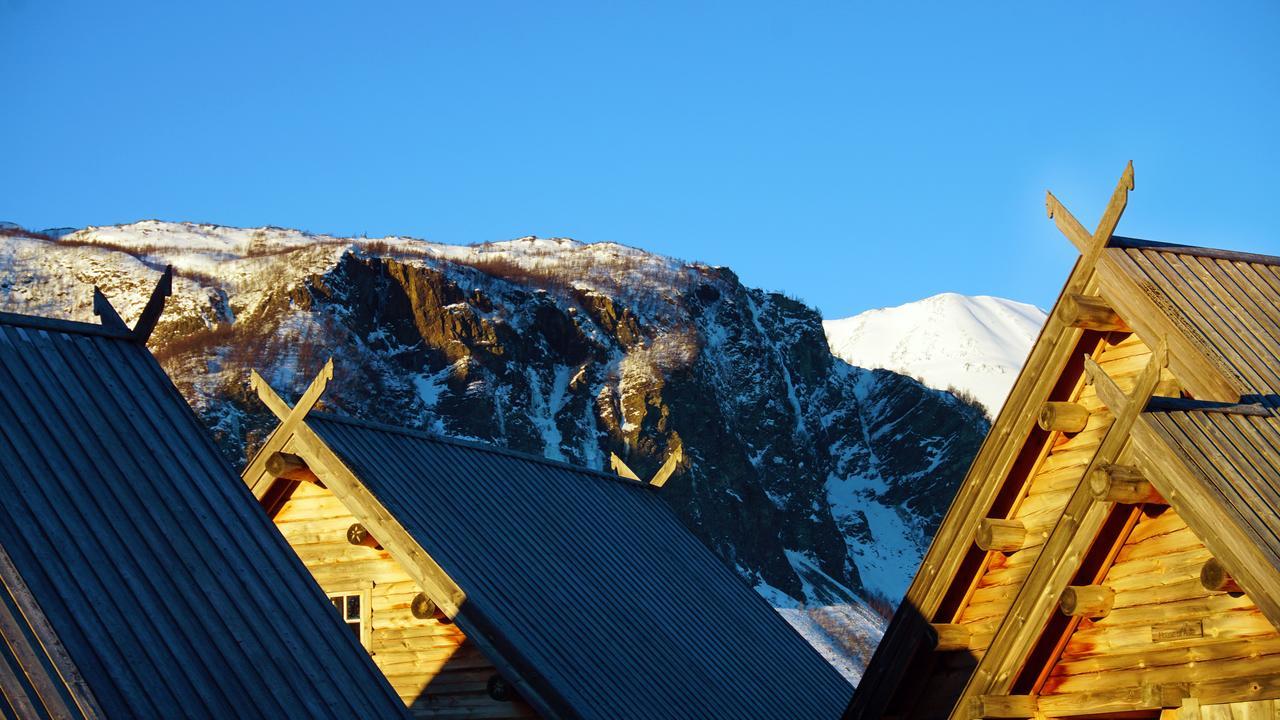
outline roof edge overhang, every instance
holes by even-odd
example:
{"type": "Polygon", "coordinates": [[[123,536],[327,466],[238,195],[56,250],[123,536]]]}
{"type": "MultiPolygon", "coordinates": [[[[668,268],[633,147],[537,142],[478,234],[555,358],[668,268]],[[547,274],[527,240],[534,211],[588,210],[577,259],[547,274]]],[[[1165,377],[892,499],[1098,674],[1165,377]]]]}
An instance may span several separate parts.
{"type": "Polygon", "coordinates": [[[1230,514],[1219,511],[1221,504],[1231,501],[1214,491],[1192,467],[1190,461],[1181,450],[1168,444],[1153,427],[1148,412],[1143,414],[1133,428],[1132,437],[1138,460],[1150,481],[1214,556],[1221,561],[1248,596],[1274,626],[1280,631],[1280,570],[1262,553],[1248,531],[1235,522],[1230,514]]]}

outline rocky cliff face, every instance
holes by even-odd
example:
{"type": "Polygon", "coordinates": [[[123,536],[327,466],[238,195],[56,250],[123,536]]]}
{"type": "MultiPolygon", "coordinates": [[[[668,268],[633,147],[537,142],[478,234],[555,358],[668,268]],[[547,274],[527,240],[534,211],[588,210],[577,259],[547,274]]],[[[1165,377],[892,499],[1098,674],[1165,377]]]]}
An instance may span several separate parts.
{"type": "Polygon", "coordinates": [[[620,246],[533,239],[464,248],[404,239],[341,239],[270,228],[251,230],[152,222],[112,228],[91,228],[55,239],[10,232],[0,249],[0,310],[89,318],[88,288],[99,283],[129,322],[139,312],[159,267],[176,266],[175,294],[151,343],[154,351],[237,467],[274,424],[246,384],[252,367],[287,396],[296,397],[329,355],[338,369],[324,403],[345,413],[487,441],[600,469],[614,451],[644,478],[653,473],[672,449],[682,446],[685,460],[662,492],[675,510],[720,556],[778,605],[853,602],[853,594],[900,594],[987,428],[981,411],[893,372],[861,370],[831,356],[818,313],[793,299],[745,287],[729,269],[677,262],[620,246]]]}

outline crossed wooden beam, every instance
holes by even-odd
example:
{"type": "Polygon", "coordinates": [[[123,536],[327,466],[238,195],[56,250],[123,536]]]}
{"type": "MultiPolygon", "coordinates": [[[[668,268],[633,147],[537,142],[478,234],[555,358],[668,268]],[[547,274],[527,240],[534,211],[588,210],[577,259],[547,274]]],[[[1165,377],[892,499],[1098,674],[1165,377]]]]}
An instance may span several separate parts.
{"type": "MultiPolygon", "coordinates": [[[[677,442],[676,446],[668,455],[663,464],[647,484],[656,487],[663,487],[683,459],[683,448],[682,443],[677,442]]],[[[610,461],[612,469],[620,476],[639,482],[645,483],[616,453],[610,452],[610,461]]]]}
{"type": "Polygon", "coordinates": [[[1094,233],[1090,234],[1083,226],[1050,191],[1046,191],[1046,207],[1049,218],[1054,220],[1056,226],[1076,247],[1083,255],[1082,263],[1086,268],[1093,265],[1113,234],[1126,207],[1128,193],[1135,188],[1133,162],[1129,161],[1105,210],[1094,233]]]}
{"type": "Polygon", "coordinates": [[[307,389],[295,405],[291,406],[277,394],[255,369],[250,371],[250,387],[256,392],[261,400],[281,422],[281,427],[287,432],[297,425],[314,407],[321,398],[334,374],[334,363],[331,357],[313,379],[307,389]]]}
{"type": "MultiPolygon", "coordinates": [[[[255,369],[250,372],[250,386],[281,423],[280,430],[286,434],[292,431],[313,408],[321,398],[334,374],[334,363],[331,357],[317,374],[296,404],[291,406],[275,392],[255,369]]],[[[662,465],[647,484],[656,487],[663,487],[683,459],[683,448],[681,443],[677,443],[662,465]]],[[[611,466],[618,475],[640,482],[644,482],[617,454],[610,453],[611,466]]]]}
{"type": "Polygon", "coordinates": [[[130,329],[98,286],[94,285],[93,304],[93,311],[105,328],[127,335],[136,342],[144,345],[152,333],[162,313],[166,298],[172,294],[172,281],[173,271],[172,266],[167,266],[152,293],[133,329],[130,329]]]}

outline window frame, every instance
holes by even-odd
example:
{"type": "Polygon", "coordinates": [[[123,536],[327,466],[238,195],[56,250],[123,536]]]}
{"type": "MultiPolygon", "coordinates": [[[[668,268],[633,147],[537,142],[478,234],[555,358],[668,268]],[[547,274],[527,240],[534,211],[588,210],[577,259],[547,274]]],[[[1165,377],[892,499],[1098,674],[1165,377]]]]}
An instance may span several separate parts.
{"type": "MultiPolygon", "coordinates": [[[[339,588],[326,588],[325,593],[331,604],[334,599],[354,596],[358,597],[360,605],[359,612],[359,644],[372,654],[371,640],[372,628],[371,597],[374,584],[371,580],[354,585],[346,585],[339,588]]],[[[347,626],[352,621],[348,619],[344,608],[339,615],[341,622],[347,626]]]]}

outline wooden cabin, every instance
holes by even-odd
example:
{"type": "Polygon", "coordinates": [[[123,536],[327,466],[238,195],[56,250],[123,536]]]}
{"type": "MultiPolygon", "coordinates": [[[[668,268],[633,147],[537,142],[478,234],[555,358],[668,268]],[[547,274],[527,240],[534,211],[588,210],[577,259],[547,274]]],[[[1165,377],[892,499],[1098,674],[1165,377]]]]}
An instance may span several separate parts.
{"type": "Polygon", "coordinates": [[[847,704],[852,688],[762,599],[685,528],[659,495],[656,485],[496,448],[313,410],[333,372],[330,362],[292,408],[254,374],[254,387],[281,422],[246,469],[243,477],[281,532],[346,618],[415,717],[521,718],[534,716],[596,718],[836,718],[847,704]]]}
{"type": "Polygon", "coordinates": [[[167,273],[134,328],[127,327],[101,293],[94,294],[101,325],[0,313],[0,637],[0,716],[7,718],[118,719],[227,718],[399,718],[407,714],[384,678],[342,625],[302,564],[283,542],[144,344],[163,307],[170,281],[167,273]]]}
{"type": "Polygon", "coordinates": [[[1090,234],[1050,193],[1048,214],[1081,254],[1001,414],[994,424],[848,708],[845,718],[1280,718],[1280,324],[1280,258],[1160,243],[1113,235],[1134,182],[1128,166],[1096,230],[1090,234]]]}

